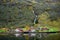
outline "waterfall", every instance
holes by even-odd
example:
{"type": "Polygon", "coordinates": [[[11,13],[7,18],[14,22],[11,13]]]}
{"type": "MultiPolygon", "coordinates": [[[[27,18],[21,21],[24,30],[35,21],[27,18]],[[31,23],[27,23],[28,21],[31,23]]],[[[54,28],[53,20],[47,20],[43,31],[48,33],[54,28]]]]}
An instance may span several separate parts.
{"type": "Polygon", "coordinates": [[[39,16],[35,13],[36,11],[35,12],[33,7],[33,9],[33,11],[32,11],[35,16],[34,21],[34,23],[35,25],[38,17],[39,16]]]}
{"type": "Polygon", "coordinates": [[[34,24],[36,24],[37,19],[37,15],[35,15],[34,24]]]}

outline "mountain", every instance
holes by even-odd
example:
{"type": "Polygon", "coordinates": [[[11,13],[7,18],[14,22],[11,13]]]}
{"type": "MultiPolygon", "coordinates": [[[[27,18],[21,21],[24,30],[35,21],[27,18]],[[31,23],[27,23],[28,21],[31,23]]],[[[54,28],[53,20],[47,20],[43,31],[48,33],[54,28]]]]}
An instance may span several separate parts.
{"type": "Polygon", "coordinates": [[[8,26],[6,27],[11,26],[9,27],[14,26],[14,27],[17,26],[21,27],[19,26],[23,27],[21,26],[31,25],[29,26],[33,25],[33,22],[35,21],[33,21],[36,15],[40,15],[45,12],[46,12],[50,15],[49,19],[54,20],[58,18],[60,18],[60,14],[59,16],[60,12],[60,10],[59,12],[60,8],[59,5],[60,7],[59,0],[51,0],[53,1],[49,0],[0,0],[0,26],[4,26],[2,27],[8,26]],[[56,3],[56,1],[57,1],[57,2],[56,3]]]}

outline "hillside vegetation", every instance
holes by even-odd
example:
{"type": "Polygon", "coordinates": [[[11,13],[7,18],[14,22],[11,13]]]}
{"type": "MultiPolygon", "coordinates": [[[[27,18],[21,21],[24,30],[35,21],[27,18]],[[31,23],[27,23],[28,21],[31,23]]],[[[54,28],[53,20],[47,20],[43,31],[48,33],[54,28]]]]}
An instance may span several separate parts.
{"type": "Polygon", "coordinates": [[[37,21],[38,19],[38,24],[43,25],[41,24],[46,25],[47,25],[55,27],[59,27],[60,25],[59,26],[60,22],[60,10],[59,12],[60,8],[60,2],[59,4],[60,1],[58,0],[0,0],[0,27],[22,27],[28,25],[30,26],[33,25],[34,19],[36,14],[38,16],[37,21]]]}

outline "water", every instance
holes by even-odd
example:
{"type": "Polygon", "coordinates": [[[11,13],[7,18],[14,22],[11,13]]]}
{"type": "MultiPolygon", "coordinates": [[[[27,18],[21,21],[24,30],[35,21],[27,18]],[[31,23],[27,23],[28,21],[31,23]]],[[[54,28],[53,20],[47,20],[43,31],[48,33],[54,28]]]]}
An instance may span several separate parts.
{"type": "MultiPolygon", "coordinates": [[[[53,35],[53,36],[55,35],[58,34],[56,35],[60,34],[60,33],[15,33],[11,34],[7,34],[2,36],[1,34],[0,39],[0,40],[42,40],[49,39],[46,37],[49,37],[49,35],[53,35]],[[5,39],[3,39],[3,38],[4,38],[5,39]]],[[[55,36],[55,37],[56,37],[57,36],[55,36]]],[[[51,38],[51,37],[50,36],[50,38],[51,38]]]]}
{"type": "Polygon", "coordinates": [[[48,37],[46,36],[57,34],[59,33],[17,33],[18,35],[17,36],[15,35],[17,37],[22,37],[23,39],[23,37],[27,40],[26,38],[28,38],[28,40],[44,40],[44,39],[48,37]]]}

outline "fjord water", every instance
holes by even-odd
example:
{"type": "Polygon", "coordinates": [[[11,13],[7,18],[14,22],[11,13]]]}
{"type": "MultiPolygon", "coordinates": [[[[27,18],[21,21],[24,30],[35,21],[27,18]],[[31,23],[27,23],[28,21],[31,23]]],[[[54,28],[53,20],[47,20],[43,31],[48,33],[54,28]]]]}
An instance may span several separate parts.
{"type": "Polygon", "coordinates": [[[59,34],[60,36],[60,33],[31,33],[25,34],[27,33],[23,34],[25,33],[20,34],[22,33],[17,33],[15,34],[4,34],[0,35],[0,40],[59,40],[60,38],[59,34]],[[31,36],[32,35],[34,36],[31,36]]]}

